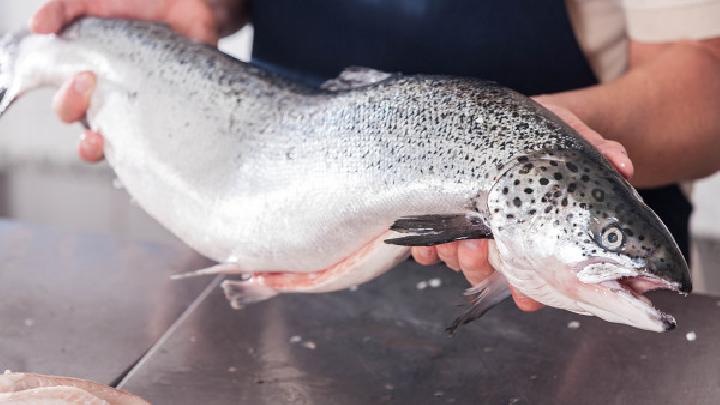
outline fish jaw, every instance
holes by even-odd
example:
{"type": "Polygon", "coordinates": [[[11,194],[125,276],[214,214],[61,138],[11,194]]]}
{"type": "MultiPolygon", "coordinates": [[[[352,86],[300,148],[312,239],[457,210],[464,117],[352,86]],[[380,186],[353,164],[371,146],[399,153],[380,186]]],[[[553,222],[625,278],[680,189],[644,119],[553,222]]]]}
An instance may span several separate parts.
{"type": "Polygon", "coordinates": [[[680,292],[681,283],[666,280],[646,273],[642,267],[634,268],[627,263],[622,265],[598,261],[570,265],[554,256],[535,256],[531,258],[520,255],[512,255],[513,246],[496,240],[490,243],[489,259],[494,268],[501,272],[513,287],[529,297],[545,305],[551,306],[587,316],[596,316],[609,322],[625,324],[641,329],[658,332],[668,331],[675,328],[675,318],[655,308],[643,294],[654,289],[668,289],[680,292]]]}

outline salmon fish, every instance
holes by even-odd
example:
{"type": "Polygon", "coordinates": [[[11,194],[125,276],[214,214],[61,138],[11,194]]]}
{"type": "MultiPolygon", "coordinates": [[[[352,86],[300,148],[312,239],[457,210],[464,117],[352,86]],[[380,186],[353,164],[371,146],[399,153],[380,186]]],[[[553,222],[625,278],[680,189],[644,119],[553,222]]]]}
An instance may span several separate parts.
{"type": "Polygon", "coordinates": [[[692,290],[688,266],[669,231],[636,192],[590,144],[553,114],[525,96],[499,85],[474,79],[426,75],[408,76],[353,67],[318,89],[298,84],[177,35],[165,26],[153,23],[87,18],[76,22],[59,35],[40,36],[24,33],[7,36],[0,46],[1,112],[28,90],[41,86],[57,86],[77,72],[91,70],[99,76],[86,123],[105,135],[106,159],[133,199],[148,213],[194,249],[220,264],[194,274],[241,274],[243,279],[223,281],[226,294],[235,308],[283,293],[318,293],[352,287],[374,278],[408,257],[411,245],[431,245],[469,238],[490,238],[490,263],[499,271],[472,290],[473,306],[456,321],[456,326],[475,318],[509,295],[507,284],[546,305],[654,331],[665,331],[676,325],[672,316],[655,309],[643,293],[660,288],[686,293],[692,290]]]}

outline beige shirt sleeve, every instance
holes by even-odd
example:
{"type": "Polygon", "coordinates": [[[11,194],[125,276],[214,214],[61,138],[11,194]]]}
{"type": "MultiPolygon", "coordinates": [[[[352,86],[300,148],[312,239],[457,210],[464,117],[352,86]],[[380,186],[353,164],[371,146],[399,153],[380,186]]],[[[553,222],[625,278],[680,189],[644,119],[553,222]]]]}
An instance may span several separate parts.
{"type": "Polygon", "coordinates": [[[648,42],[661,42],[685,39],[704,39],[720,37],[720,0],[622,0],[625,13],[628,34],[631,39],[648,42]]]}

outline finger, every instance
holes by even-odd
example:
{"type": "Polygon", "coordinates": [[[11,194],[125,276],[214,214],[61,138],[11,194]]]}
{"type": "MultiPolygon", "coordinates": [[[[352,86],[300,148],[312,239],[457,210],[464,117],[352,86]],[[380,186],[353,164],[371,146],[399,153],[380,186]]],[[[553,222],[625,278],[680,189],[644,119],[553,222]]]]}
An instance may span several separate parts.
{"type": "Polygon", "coordinates": [[[89,106],[92,93],[96,85],[96,80],[95,75],[90,72],[81,72],[72,79],[66,82],[57,93],[54,100],[54,109],[61,120],[67,123],[76,122],[84,117],[89,106]]]}
{"type": "Polygon", "coordinates": [[[543,305],[536,301],[526,296],[512,287],[511,285],[510,288],[513,299],[520,310],[527,312],[533,312],[537,311],[543,307],[543,305]]]}
{"type": "Polygon", "coordinates": [[[451,243],[442,244],[436,246],[436,248],[439,258],[450,268],[459,272],[460,268],[457,252],[457,245],[456,241],[451,243]]]}
{"type": "Polygon", "coordinates": [[[625,148],[619,143],[612,141],[606,141],[600,145],[598,149],[625,178],[630,179],[634,173],[634,167],[632,162],[628,156],[625,148]]]}
{"type": "Polygon", "coordinates": [[[213,45],[217,45],[218,37],[217,23],[214,14],[204,1],[192,0],[182,0],[172,3],[163,19],[177,32],[197,41],[213,45]]]}
{"type": "Polygon", "coordinates": [[[432,246],[415,246],[411,248],[411,253],[416,262],[423,265],[431,265],[437,263],[439,259],[436,248],[432,246]]]}
{"type": "Polygon", "coordinates": [[[488,248],[487,240],[464,240],[458,242],[458,259],[460,267],[468,281],[473,285],[480,283],[493,273],[494,270],[488,261],[487,247],[488,248]]]}
{"type": "Polygon", "coordinates": [[[46,34],[58,32],[63,27],[77,18],[86,15],[154,21],[162,21],[167,23],[176,31],[193,39],[211,44],[217,44],[217,33],[213,14],[207,4],[200,0],[185,0],[148,2],[144,0],[51,0],[42,6],[31,18],[30,27],[33,32],[46,34]]]}
{"type": "Polygon", "coordinates": [[[607,140],[600,134],[588,126],[573,113],[569,110],[561,106],[553,104],[551,100],[541,96],[533,99],[552,112],[567,124],[574,129],[601,152],[605,157],[625,178],[630,179],[634,173],[634,167],[626,152],[625,148],[620,144],[614,141],[607,140]]]}
{"type": "Polygon", "coordinates": [[[90,162],[96,162],[101,161],[104,157],[104,138],[99,134],[90,130],[86,130],[81,137],[78,147],[78,153],[81,159],[90,162]]]}
{"type": "Polygon", "coordinates": [[[150,20],[159,20],[168,6],[165,1],[147,2],[143,0],[51,0],[44,4],[31,18],[30,27],[33,32],[40,33],[56,33],[66,25],[77,18],[86,15],[102,17],[109,17],[150,20]]]}

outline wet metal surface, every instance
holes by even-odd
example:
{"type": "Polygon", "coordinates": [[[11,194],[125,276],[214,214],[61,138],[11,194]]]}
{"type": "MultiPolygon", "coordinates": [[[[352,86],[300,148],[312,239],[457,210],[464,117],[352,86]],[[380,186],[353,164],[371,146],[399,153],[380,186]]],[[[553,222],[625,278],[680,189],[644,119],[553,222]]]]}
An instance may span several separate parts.
{"type": "Polygon", "coordinates": [[[102,234],[70,232],[12,221],[0,220],[0,336],[0,369],[53,374],[85,378],[108,384],[116,380],[149,349],[204,288],[210,280],[189,280],[185,284],[168,280],[170,274],[205,266],[207,262],[180,244],[144,243],[125,241],[102,234]]]}
{"type": "Polygon", "coordinates": [[[443,331],[458,312],[459,296],[466,284],[459,275],[441,268],[427,269],[408,263],[356,291],[317,295],[286,295],[237,311],[231,310],[217,288],[187,316],[129,376],[124,388],[159,403],[188,404],[281,404],[453,403],[532,404],[576,403],[597,404],[717,403],[720,396],[720,328],[718,299],[700,296],[683,297],[673,294],[654,294],[653,299],[678,318],[678,330],[665,334],[642,331],[552,309],[533,314],[522,313],[507,301],[480,320],[463,328],[451,339],[443,331]],[[686,332],[696,333],[696,341],[688,341],[686,332]],[[435,282],[418,284],[439,277],[441,286],[435,282]]]}

